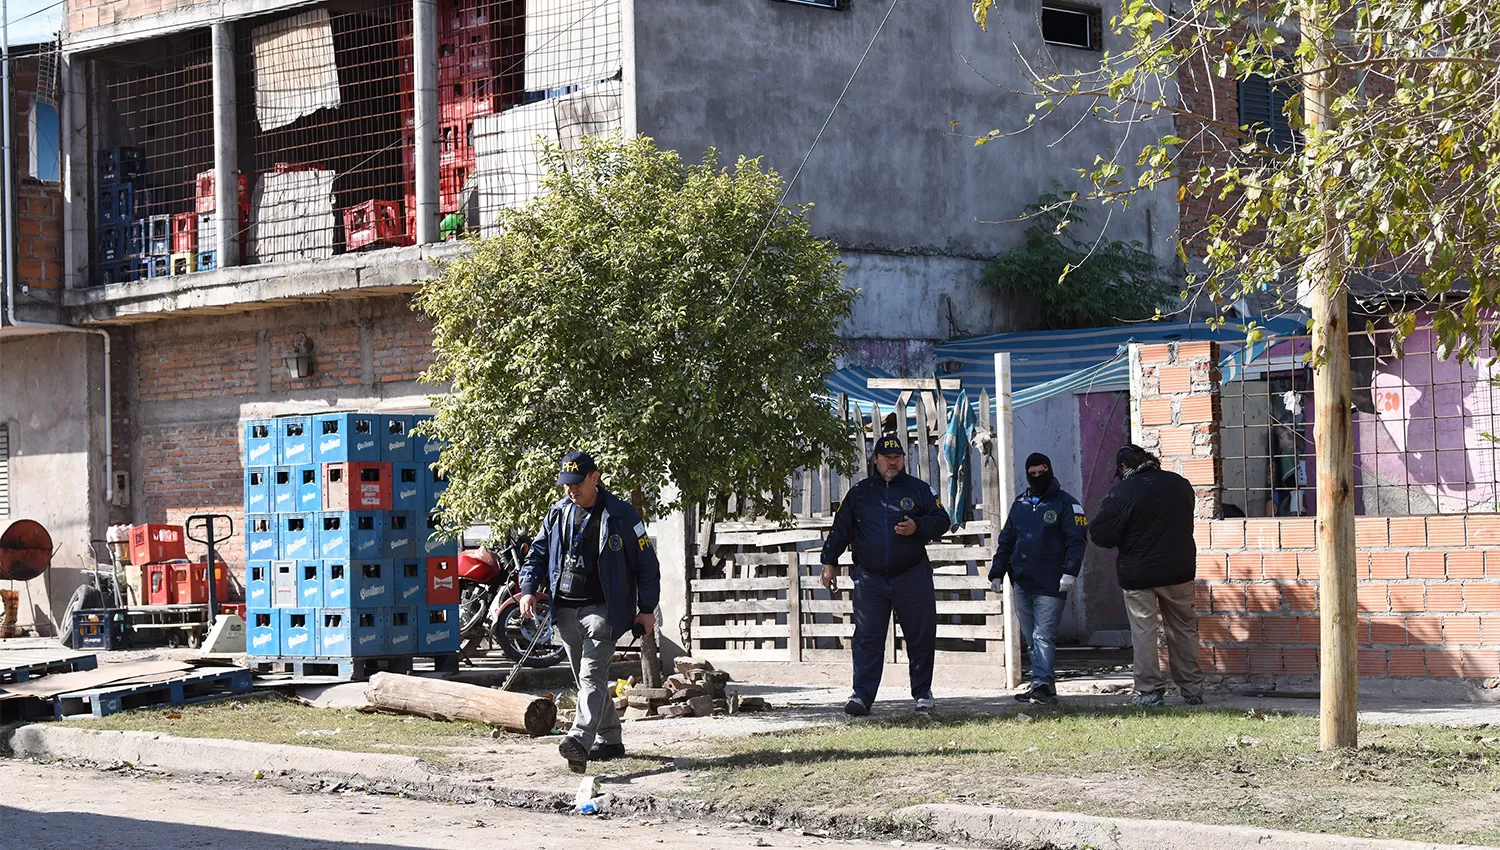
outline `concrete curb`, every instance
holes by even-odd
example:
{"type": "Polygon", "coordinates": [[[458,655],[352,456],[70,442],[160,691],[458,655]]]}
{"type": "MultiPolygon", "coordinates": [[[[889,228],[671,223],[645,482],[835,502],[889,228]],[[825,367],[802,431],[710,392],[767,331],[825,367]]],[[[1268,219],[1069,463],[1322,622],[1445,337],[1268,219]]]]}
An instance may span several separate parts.
{"type": "Polygon", "coordinates": [[[1459,850],[1476,845],[1446,845],[1396,840],[1379,840],[1337,835],[1305,833],[1240,826],[1207,825],[1188,822],[1101,817],[1067,813],[943,804],[926,804],[899,810],[895,815],[897,822],[914,827],[924,827],[950,841],[959,840],[1010,848],[1086,848],[1101,850],[1190,850],[1255,847],[1259,850],[1459,850]]]}

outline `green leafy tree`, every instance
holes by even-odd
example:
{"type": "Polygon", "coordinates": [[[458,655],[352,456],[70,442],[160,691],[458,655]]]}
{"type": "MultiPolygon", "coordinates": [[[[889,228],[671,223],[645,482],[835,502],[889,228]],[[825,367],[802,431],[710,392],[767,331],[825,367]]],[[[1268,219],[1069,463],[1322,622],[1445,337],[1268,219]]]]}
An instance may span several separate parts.
{"type": "Polygon", "coordinates": [[[636,502],[650,515],[729,493],[762,494],[765,514],[781,517],[794,470],[829,460],[846,470],[854,463],[846,429],[820,394],[842,348],[838,332],[857,294],[844,287],[836,248],[810,234],[804,208],[780,206],[781,178],[747,158],[723,169],[711,149],[694,165],[644,139],[587,138],[579,152],[544,149],[543,195],[500,218],[500,235],[472,242],[472,252],[450,262],[417,294],[414,306],[433,320],[435,361],[423,380],[445,383],[450,392],[436,397],[431,432],[449,443],[439,462],[452,481],[441,502],[442,524],[449,532],[475,522],[532,529],[560,493],[555,481],[559,457],[574,447],[593,453],[608,488],[636,502]]]}
{"type": "Polygon", "coordinates": [[[981,282],[1036,306],[1044,326],[1053,329],[1082,328],[1114,325],[1124,321],[1155,318],[1180,288],[1176,281],[1163,272],[1153,255],[1136,242],[1101,239],[1085,241],[1074,234],[1087,225],[1081,206],[1066,203],[1059,197],[1048,193],[1026,209],[1028,223],[1023,244],[998,255],[986,266],[981,282]]]}

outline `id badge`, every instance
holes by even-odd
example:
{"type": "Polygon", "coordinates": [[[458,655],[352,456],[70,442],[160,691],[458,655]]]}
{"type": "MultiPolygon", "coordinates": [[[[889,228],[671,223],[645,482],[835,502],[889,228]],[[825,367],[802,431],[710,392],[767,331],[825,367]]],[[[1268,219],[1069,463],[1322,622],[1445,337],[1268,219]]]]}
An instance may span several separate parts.
{"type": "Polygon", "coordinates": [[[565,597],[570,597],[583,590],[586,584],[586,569],[580,555],[568,555],[565,559],[560,572],[558,594],[565,597]]]}

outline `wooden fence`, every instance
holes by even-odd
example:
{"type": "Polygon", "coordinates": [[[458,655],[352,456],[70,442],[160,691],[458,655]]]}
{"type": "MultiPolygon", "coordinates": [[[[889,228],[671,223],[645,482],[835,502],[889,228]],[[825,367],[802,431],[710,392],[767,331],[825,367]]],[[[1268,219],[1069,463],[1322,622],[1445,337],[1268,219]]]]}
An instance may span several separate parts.
{"type": "MultiPolygon", "coordinates": [[[[826,467],[802,471],[790,508],[795,517],[789,527],[760,521],[718,520],[708,513],[695,530],[697,558],[689,583],[689,638],[693,655],[719,661],[847,662],[853,630],[851,556],[845,551],[835,593],[823,589],[819,582],[821,549],[840,499],[868,470],[847,478],[826,467]]],[[[928,547],[937,595],[938,661],[1005,666],[1007,678],[1019,682],[1019,669],[1011,670],[1015,654],[1007,651],[1007,613],[1001,595],[991,591],[986,577],[994,550],[995,527],[990,509],[1000,493],[997,444],[988,393],[981,392],[969,472],[974,506],[969,521],[928,547]]],[[[878,406],[862,410],[841,396],[838,403],[861,458],[869,458],[875,439],[889,432],[898,435],[907,449],[907,472],[931,483],[947,506],[948,481],[954,474],[940,452],[947,421],[947,405],[935,381],[899,381],[900,399],[891,417],[878,406]]],[[[906,660],[899,627],[892,623],[887,649],[891,663],[906,660]]],[[[724,513],[733,518],[736,505],[732,499],[724,513]]],[[[944,379],[943,389],[957,385],[944,379]]]]}

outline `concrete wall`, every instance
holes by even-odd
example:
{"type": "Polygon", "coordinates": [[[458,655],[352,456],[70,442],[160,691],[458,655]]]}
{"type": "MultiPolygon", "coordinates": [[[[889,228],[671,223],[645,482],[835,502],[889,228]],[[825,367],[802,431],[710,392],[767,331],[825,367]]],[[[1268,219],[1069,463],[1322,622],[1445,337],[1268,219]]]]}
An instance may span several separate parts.
{"type": "MultiPolygon", "coordinates": [[[[815,232],[845,248],[849,285],[865,290],[849,329],[850,337],[941,339],[1005,329],[1011,312],[998,297],[975,286],[983,261],[1021,241],[1022,225],[990,223],[1019,215],[1023,207],[1116,144],[1119,126],[1086,119],[1058,146],[1048,147],[1073,121],[1061,112],[1036,131],[975,148],[971,139],[950,134],[950,122],[969,135],[1024,127],[1035,99],[1013,95],[998,86],[1020,87],[1016,50],[1030,61],[1065,68],[1097,60],[1098,53],[1042,45],[1039,35],[1039,2],[1008,0],[993,12],[988,33],[973,24],[967,4],[904,5],[894,12],[791,193],[790,202],[812,202],[815,232]],[[957,333],[938,303],[943,294],[952,300],[957,333]]],[[[634,43],[638,131],[691,158],[712,145],[729,164],[740,155],[761,157],[787,179],[794,173],[887,10],[886,2],[860,0],[844,11],[762,0],[655,0],[634,5],[634,43]]],[[[1151,209],[1156,233],[1152,246],[1165,261],[1177,214],[1172,197],[1150,197],[1132,213],[1117,211],[1108,228],[1111,237],[1147,241],[1145,209],[1151,209]]],[[[1137,129],[1160,135],[1170,127],[1137,129]]]]}
{"type": "Polygon", "coordinates": [[[21,587],[19,624],[49,631],[79,583],[80,555],[86,553],[89,539],[103,538],[102,342],[94,335],[55,333],[0,338],[0,421],[9,427],[10,512],[0,518],[0,527],[20,518],[32,519],[47,528],[57,549],[51,570],[21,587]]]}

